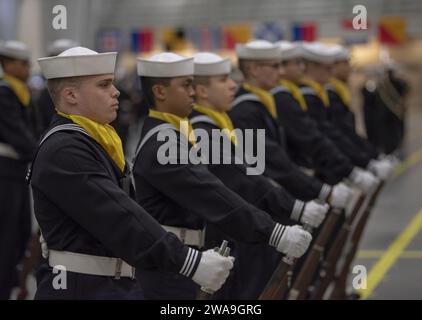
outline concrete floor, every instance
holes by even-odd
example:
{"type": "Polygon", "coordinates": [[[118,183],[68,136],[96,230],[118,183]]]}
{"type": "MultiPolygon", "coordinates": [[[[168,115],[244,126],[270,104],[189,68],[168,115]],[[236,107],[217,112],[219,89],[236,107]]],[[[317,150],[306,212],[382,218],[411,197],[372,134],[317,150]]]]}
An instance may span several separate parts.
{"type": "MultiPolygon", "coordinates": [[[[370,271],[379,261],[381,266],[385,265],[385,258],[395,250],[389,246],[399,237],[404,234],[406,229],[422,208],[422,160],[422,134],[422,112],[413,109],[408,116],[408,132],[404,149],[406,158],[412,157],[415,161],[405,167],[401,173],[391,178],[380,195],[364,233],[358,255],[353,265],[360,264],[366,266],[368,273],[368,288],[371,278],[370,271]]],[[[400,255],[385,272],[380,273],[381,279],[373,289],[367,299],[422,299],[422,233],[419,226],[407,246],[403,247],[400,255]]]]}

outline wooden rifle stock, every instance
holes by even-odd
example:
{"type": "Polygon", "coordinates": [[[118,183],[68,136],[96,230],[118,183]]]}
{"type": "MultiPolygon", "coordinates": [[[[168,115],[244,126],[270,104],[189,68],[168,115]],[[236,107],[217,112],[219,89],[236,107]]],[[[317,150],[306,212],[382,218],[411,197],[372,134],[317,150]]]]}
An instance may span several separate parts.
{"type": "Polygon", "coordinates": [[[335,239],[329,249],[325,259],[321,265],[321,269],[319,273],[318,278],[315,282],[314,291],[312,294],[312,299],[322,299],[325,292],[335,275],[335,267],[340,256],[347,241],[350,231],[351,225],[358,215],[364,201],[364,196],[360,193],[359,193],[352,210],[350,214],[345,221],[342,226],[335,239]]]}
{"type": "Polygon", "coordinates": [[[331,209],[324,222],[322,228],[319,233],[313,245],[311,250],[307,256],[303,265],[294,283],[292,288],[289,293],[288,299],[293,300],[305,299],[307,293],[307,289],[313,278],[313,276],[317,269],[325,247],[327,243],[329,238],[334,230],[338,220],[342,212],[341,210],[334,208],[331,209]]]}
{"type": "Polygon", "coordinates": [[[372,209],[378,196],[384,185],[384,181],[381,181],[374,192],[369,200],[367,205],[361,217],[357,220],[353,229],[351,240],[352,243],[349,251],[345,253],[345,257],[343,265],[340,266],[340,272],[334,276],[334,280],[335,282],[333,291],[329,299],[346,299],[346,286],[347,278],[349,273],[350,267],[355,257],[359,244],[361,238],[363,234],[364,229],[368,220],[372,209]]]}
{"type": "Polygon", "coordinates": [[[270,279],[264,290],[259,297],[259,300],[276,300],[281,299],[284,295],[288,288],[288,274],[294,262],[292,258],[287,257],[283,257],[270,279]]]}
{"type": "MultiPolygon", "coordinates": [[[[286,256],[281,259],[279,264],[274,272],[260,296],[258,300],[282,300],[290,286],[289,280],[291,269],[294,263],[294,258],[286,256]]],[[[312,228],[311,226],[304,224],[303,229],[311,233],[312,233],[312,228]]]]}

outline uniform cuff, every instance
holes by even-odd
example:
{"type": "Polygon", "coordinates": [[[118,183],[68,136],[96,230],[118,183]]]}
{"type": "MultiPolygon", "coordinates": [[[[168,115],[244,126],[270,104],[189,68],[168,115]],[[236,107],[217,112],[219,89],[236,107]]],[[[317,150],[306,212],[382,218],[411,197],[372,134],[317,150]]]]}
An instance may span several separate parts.
{"type": "Polygon", "coordinates": [[[321,189],[319,194],[318,199],[324,202],[327,202],[328,196],[330,195],[332,187],[327,184],[323,184],[322,188],[321,189]]]}
{"type": "Polygon", "coordinates": [[[199,251],[192,248],[188,248],[188,253],[186,257],[182,267],[179,273],[187,277],[192,277],[194,273],[195,273],[200,261],[202,255],[199,251]]]}
{"type": "Polygon", "coordinates": [[[355,181],[359,171],[361,171],[357,168],[355,166],[349,176],[349,178],[351,181],[355,181]]]}
{"type": "Polygon", "coordinates": [[[274,247],[277,247],[283,234],[285,230],[285,226],[282,225],[278,223],[277,222],[270,237],[269,244],[274,247]]]}
{"type": "Polygon", "coordinates": [[[304,210],[305,204],[303,201],[297,200],[296,200],[294,204],[293,209],[291,213],[291,219],[296,220],[294,221],[300,222],[300,220],[304,210]]]}

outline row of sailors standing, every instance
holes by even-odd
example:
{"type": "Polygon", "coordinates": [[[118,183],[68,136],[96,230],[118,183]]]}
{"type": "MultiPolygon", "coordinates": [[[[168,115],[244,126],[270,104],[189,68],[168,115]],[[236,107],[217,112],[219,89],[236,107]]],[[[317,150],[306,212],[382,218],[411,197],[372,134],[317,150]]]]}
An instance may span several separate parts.
{"type": "MultiPolygon", "coordinates": [[[[280,253],[297,258],[305,254],[312,236],[297,225],[306,223],[317,229],[324,219],[329,206],[345,208],[353,190],[341,182],[348,178],[364,191],[388,176],[394,163],[388,159],[378,160],[374,153],[365,163],[362,159],[354,159],[341,148],[353,147],[362,148],[354,139],[359,140],[354,129],[349,132],[350,138],[331,119],[326,103],[331,96],[323,93],[326,80],[318,78],[319,73],[308,68],[306,87],[300,88],[302,65],[297,59],[302,55],[316,68],[326,68],[320,57],[337,56],[321,45],[305,46],[299,50],[292,44],[278,46],[262,40],[236,46],[240,67],[246,80],[235,94],[235,84],[230,78],[230,62],[212,53],[199,53],[190,59],[171,53],[161,53],[150,58],[138,60],[138,73],[149,114],[142,121],[138,150],[133,166],[134,189],[131,183],[130,167],[125,161],[120,139],[109,124],[116,117],[118,92],[113,85],[116,53],[99,54],[86,48],[74,47],[52,57],[39,59],[42,72],[48,80],[48,88],[57,111],[37,150],[29,177],[34,196],[35,215],[48,248],[38,273],[37,299],[81,299],[100,298],[194,299],[200,286],[216,291],[216,297],[227,299],[257,299],[280,259],[280,253]],[[175,164],[162,165],[157,160],[157,154],[165,142],[157,138],[161,132],[174,133],[176,145],[196,148],[194,129],[209,130],[216,129],[265,129],[265,170],[263,175],[247,175],[247,166],[239,163],[206,165],[181,162],[181,151],[174,154],[175,164]],[[67,290],[56,290],[53,286],[55,274],[51,268],[59,264],[67,267],[67,290]],[[233,257],[223,257],[211,250],[224,239],[230,239],[233,257]],[[183,128],[180,123],[189,116],[194,127],[183,128]],[[315,176],[305,174],[298,164],[315,170],[315,176]]],[[[342,94],[333,92],[333,99],[337,97],[347,107],[342,94]]],[[[237,138],[229,136],[234,151],[237,138]]]]}

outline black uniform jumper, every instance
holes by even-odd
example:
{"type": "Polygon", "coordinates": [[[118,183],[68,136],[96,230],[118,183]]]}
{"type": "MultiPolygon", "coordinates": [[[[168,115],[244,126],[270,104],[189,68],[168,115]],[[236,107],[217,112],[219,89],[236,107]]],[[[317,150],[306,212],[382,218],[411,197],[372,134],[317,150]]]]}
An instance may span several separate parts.
{"type": "Polygon", "coordinates": [[[327,135],[337,146],[353,163],[356,166],[366,168],[371,158],[367,153],[362,151],[352,140],[339,129],[333,119],[331,119],[328,109],[331,107],[328,104],[327,107],[312,87],[304,85],[300,88],[305,98],[308,109],[308,113],[318,124],[320,131],[327,135]]]}
{"type": "MultiPolygon", "coordinates": [[[[268,177],[260,175],[247,175],[246,164],[235,164],[235,145],[230,142],[232,163],[223,164],[224,153],[222,143],[218,150],[212,149],[213,130],[221,130],[213,119],[199,111],[195,110],[189,116],[198,138],[200,129],[207,133],[209,149],[205,150],[209,159],[213,159],[213,152],[217,151],[221,163],[210,163],[207,168],[229,188],[240,195],[244,199],[255,206],[271,214],[274,219],[284,224],[292,224],[295,222],[288,218],[294,213],[298,218],[304,209],[304,202],[295,200],[282,186],[272,183],[268,177]]],[[[237,242],[233,253],[236,259],[233,276],[227,280],[233,283],[225,285],[225,299],[257,299],[271,276],[281,257],[274,249],[264,245],[250,245],[237,242]]],[[[216,233],[213,239],[208,231],[208,246],[212,247],[221,242],[221,234],[216,233]]],[[[216,294],[217,298],[222,298],[221,294],[216,294]]],[[[230,139],[224,134],[223,138],[230,139]]],[[[202,140],[197,143],[202,144],[202,140]]]]}
{"type": "MultiPolygon", "coordinates": [[[[141,207],[127,193],[133,193],[127,183],[128,177],[127,169],[124,175],[105,150],[81,128],[77,131],[65,129],[71,124],[76,125],[70,120],[55,114],[49,130],[60,128],[64,129],[49,136],[41,145],[33,163],[31,184],[34,197],[35,214],[44,237],[50,250],[65,251],[100,256],[121,258],[133,267],[154,267],[159,269],[178,273],[188,259],[193,263],[193,267],[187,276],[191,276],[196,270],[201,254],[191,261],[189,248],[185,246],[173,235],[167,232],[141,207]]],[[[67,290],[56,290],[52,285],[55,275],[45,260],[38,271],[37,280],[38,285],[36,299],[137,299],[143,297],[139,282],[128,277],[118,279],[108,276],[90,275],[72,272],[67,272],[67,290]]]]}
{"type": "Polygon", "coordinates": [[[341,182],[345,177],[349,176],[353,169],[353,165],[348,158],[337,147],[333,142],[320,131],[316,122],[306,112],[288,89],[285,86],[281,85],[272,90],[276,104],[278,116],[277,120],[284,129],[286,137],[289,154],[295,162],[301,166],[308,168],[315,169],[315,175],[327,183],[332,185],[341,182]]]}
{"type": "MultiPolygon", "coordinates": [[[[244,131],[247,129],[254,129],[254,136],[257,129],[265,129],[265,157],[266,163],[264,175],[270,177],[285,188],[295,197],[302,200],[307,201],[318,198],[325,201],[329,194],[330,188],[319,180],[304,173],[300,169],[289,157],[287,153],[284,136],[282,129],[265,107],[258,97],[241,87],[236,94],[232,110],[228,113],[235,127],[244,131]]],[[[254,137],[254,141],[258,140],[254,137]]]]}
{"type": "MultiPolygon", "coordinates": [[[[133,171],[136,187],[137,201],[163,225],[173,227],[195,230],[205,229],[206,235],[209,226],[223,234],[225,239],[241,241],[252,244],[268,244],[275,225],[275,223],[268,214],[246,202],[237,194],[228,188],[202,164],[193,164],[190,159],[186,159],[185,152],[192,151],[193,147],[177,129],[165,121],[147,116],[144,121],[140,142],[134,164],[133,171]],[[166,144],[177,148],[177,152],[171,155],[171,162],[166,164],[160,164],[157,158],[158,152],[166,144]],[[158,139],[160,134],[170,135],[163,140],[158,139]]],[[[155,268],[144,268],[139,275],[146,297],[152,299],[195,299],[198,287],[193,281],[155,268]]]]}
{"type": "Polygon", "coordinates": [[[25,182],[25,176],[29,162],[31,161],[36,147],[35,131],[30,118],[31,105],[24,106],[7,82],[0,79],[0,299],[8,299],[12,288],[17,282],[16,266],[23,256],[31,231],[31,221],[29,187],[25,182]]]}

